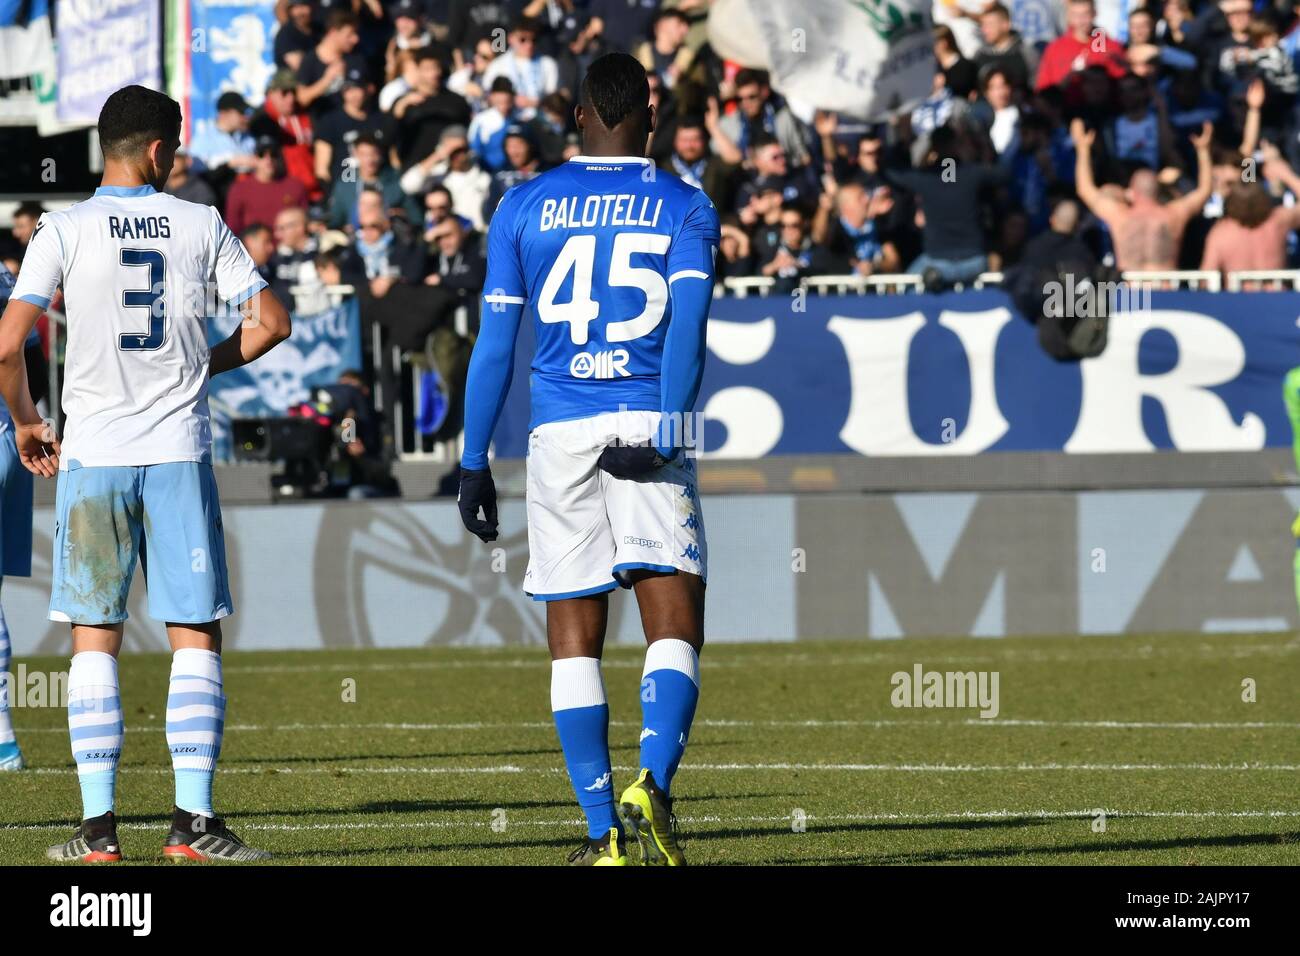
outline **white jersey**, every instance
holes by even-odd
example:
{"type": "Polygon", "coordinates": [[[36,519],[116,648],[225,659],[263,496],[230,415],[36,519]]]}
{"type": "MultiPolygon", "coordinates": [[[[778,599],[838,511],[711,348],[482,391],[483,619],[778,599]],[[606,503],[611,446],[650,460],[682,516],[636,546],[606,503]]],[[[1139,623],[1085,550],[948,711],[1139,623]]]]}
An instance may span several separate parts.
{"type": "Polygon", "coordinates": [[[61,464],[65,471],[74,460],[84,466],[131,466],[204,459],[210,455],[211,437],[207,400],[209,353],[206,318],[217,302],[240,304],[267,286],[245,249],[213,208],[140,187],[100,187],[91,199],[41,217],[24,257],[12,296],[45,308],[62,285],[67,334],[63,407],[66,415],[61,464]]]}

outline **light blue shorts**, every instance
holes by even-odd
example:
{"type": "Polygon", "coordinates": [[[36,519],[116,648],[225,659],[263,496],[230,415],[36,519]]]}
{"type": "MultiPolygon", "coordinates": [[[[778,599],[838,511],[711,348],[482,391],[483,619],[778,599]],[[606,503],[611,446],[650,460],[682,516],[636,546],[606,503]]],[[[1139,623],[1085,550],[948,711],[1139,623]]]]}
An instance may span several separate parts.
{"type": "Polygon", "coordinates": [[[210,462],[173,462],[143,466],[84,467],[74,460],[58,475],[50,619],[78,624],[111,624],[126,621],[128,596],[138,554],[146,580],[150,617],[180,624],[208,623],[233,612],[228,582],[223,529],[215,479],[210,462]]]}
{"type": "Polygon", "coordinates": [[[18,455],[13,428],[9,426],[0,436],[0,575],[26,577],[31,575],[33,493],[34,476],[22,465],[18,455]]]}

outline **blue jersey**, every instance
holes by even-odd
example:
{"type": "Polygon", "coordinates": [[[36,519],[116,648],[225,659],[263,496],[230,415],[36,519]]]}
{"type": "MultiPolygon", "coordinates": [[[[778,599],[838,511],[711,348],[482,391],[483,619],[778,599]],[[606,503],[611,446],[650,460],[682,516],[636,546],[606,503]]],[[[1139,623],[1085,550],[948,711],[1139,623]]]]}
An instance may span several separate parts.
{"type": "MultiPolygon", "coordinates": [[[[669,342],[680,297],[672,290],[680,280],[706,280],[689,284],[711,296],[714,256],[719,240],[718,216],[706,194],[640,158],[579,157],[507,191],[491,222],[480,347],[495,336],[515,334],[519,318],[508,313],[527,305],[533,317],[537,345],[531,366],[531,426],[625,409],[658,411],[694,401],[703,360],[703,316],[693,300],[686,322],[700,324],[700,334],[679,345],[684,359],[674,363],[669,342]]],[[[472,379],[467,400],[466,462],[486,442],[504,396],[472,379]],[[486,435],[468,419],[491,412],[486,435]],[[499,407],[482,410],[473,406],[495,402],[499,407]]]]}

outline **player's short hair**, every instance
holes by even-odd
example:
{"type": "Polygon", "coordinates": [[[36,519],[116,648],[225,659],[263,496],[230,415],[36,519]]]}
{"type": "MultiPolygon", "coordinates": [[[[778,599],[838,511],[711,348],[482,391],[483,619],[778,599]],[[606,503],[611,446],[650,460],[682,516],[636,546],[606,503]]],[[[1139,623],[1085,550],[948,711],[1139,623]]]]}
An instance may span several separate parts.
{"type": "Polygon", "coordinates": [[[371,146],[383,153],[383,147],[374,134],[370,132],[363,132],[356,137],[353,144],[353,148],[365,145],[371,146]]]}
{"type": "Polygon", "coordinates": [[[645,68],[638,60],[626,53],[616,52],[603,55],[591,64],[582,82],[581,95],[584,106],[593,110],[607,129],[614,129],[626,119],[648,108],[650,92],[645,68]]]}
{"type": "Polygon", "coordinates": [[[179,137],[182,119],[179,104],[165,94],[137,85],[129,85],[111,94],[105,102],[98,119],[98,134],[103,155],[121,158],[136,155],[156,140],[171,141],[179,137]]]}
{"type": "Polygon", "coordinates": [[[987,7],[982,11],[981,16],[985,16],[995,14],[1009,21],[1011,18],[1009,10],[1002,2],[995,2],[987,7]]]}
{"type": "Polygon", "coordinates": [[[420,50],[414,54],[414,58],[417,65],[430,60],[436,62],[445,71],[445,65],[439,56],[433,49],[427,47],[420,50]]]}
{"type": "Polygon", "coordinates": [[[755,154],[761,150],[773,144],[780,145],[780,141],[776,137],[764,131],[755,134],[751,137],[749,148],[752,154],[755,154]]]}
{"type": "Polygon", "coordinates": [[[764,87],[770,87],[770,76],[766,71],[746,68],[739,70],[735,77],[734,86],[736,89],[755,84],[764,87]]]}

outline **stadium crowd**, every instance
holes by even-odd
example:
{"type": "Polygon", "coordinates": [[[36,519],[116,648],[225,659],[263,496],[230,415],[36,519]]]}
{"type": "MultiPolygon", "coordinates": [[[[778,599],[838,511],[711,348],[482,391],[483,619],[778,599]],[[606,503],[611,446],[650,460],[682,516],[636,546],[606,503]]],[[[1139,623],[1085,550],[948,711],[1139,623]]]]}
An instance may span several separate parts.
{"type": "MultiPolygon", "coordinates": [[[[184,198],[218,205],[277,291],[303,308],[323,285],[352,284],[358,291],[368,347],[374,326],[398,349],[428,353],[449,382],[463,375],[485,273],[485,234],[503,192],[580,152],[571,112],[577,83],[592,59],[611,50],[628,51],[645,63],[659,120],[651,151],[657,166],[707,191],[722,217],[720,276],[769,276],[781,292],[810,275],[913,273],[935,288],[1014,267],[1067,234],[1117,270],[1276,269],[1299,265],[1300,189],[1300,1],[1176,0],[1143,6],[1136,0],[986,0],[936,0],[932,33],[937,70],[925,101],[873,124],[783,99],[765,72],[721,58],[707,41],[708,0],[392,0],[276,0],[275,70],[259,105],[232,91],[220,94],[215,122],[192,137],[166,189],[184,198]],[[470,311],[469,337],[452,332],[450,317],[461,304],[470,311]]],[[[41,210],[26,204],[16,216],[14,237],[24,243],[41,210]]]]}

